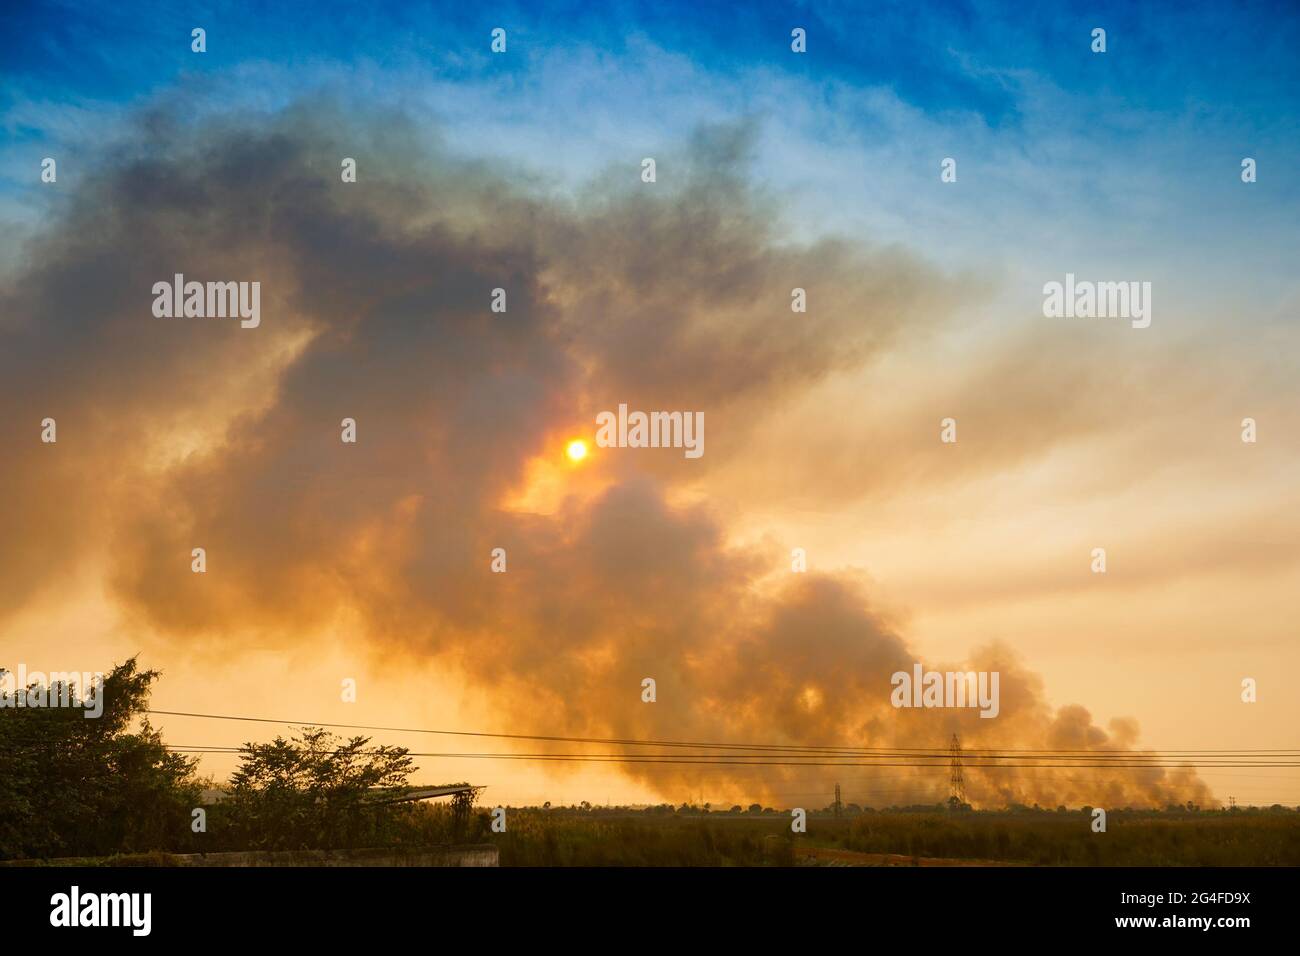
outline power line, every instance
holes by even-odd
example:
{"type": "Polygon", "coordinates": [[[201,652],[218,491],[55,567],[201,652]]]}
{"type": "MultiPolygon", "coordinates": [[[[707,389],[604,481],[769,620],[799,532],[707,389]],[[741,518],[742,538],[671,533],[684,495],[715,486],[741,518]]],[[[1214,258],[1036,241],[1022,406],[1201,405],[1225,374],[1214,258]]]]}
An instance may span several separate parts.
{"type": "MultiPolygon", "coordinates": [[[[604,754],[502,753],[482,752],[429,752],[405,751],[407,756],[449,759],[474,759],[593,763],[661,764],[696,766],[757,767],[862,767],[943,769],[941,764],[886,760],[819,760],[812,756],[688,755],[604,754]]],[[[1198,768],[1196,763],[1153,764],[1149,763],[1039,763],[995,763],[969,764],[970,769],[991,770],[1016,769],[1165,769],[1198,768]]],[[[166,747],[173,752],[225,754],[236,754],[247,752],[245,747],[200,746],[186,748],[166,747]]],[[[1231,764],[1243,767],[1300,767],[1300,763],[1256,763],[1231,764]]],[[[354,751],[363,754],[374,751],[354,751]]],[[[1224,768],[1222,764],[1209,765],[1224,768]]]]}
{"type": "MultiPolygon", "coordinates": [[[[293,720],[149,709],[146,713],[160,715],[339,729],[349,729],[401,733],[412,733],[553,742],[705,749],[727,749],[778,752],[784,754],[803,753],[854,756],[910,757],[920,759],[951,760],[951,748],[863,748],[859,747],[729,743],[521,734],[386,726],[314,721],[293,720]]],[[[1286,749],[1106,751],[1074,749],[970,748],[962,751],[969,758],[1000,759],[1004,753],[1029,760],[1040,754],[1044,759],[1059,758],[1106,760],[1156,760],[1187,756],[1204,757],[1208,760],[1300,758],[1300,750],[1286,749]]]]}
{"type": "MultiPolygon", "coordinates": [[[[889,759],[889,755],[867,754],[858,759],[848,754],[825,760],[817,759],[820,754],[752,753],[728,754],[674,754],[508,753],[445,751],[425,752],[385,745],[389,751],[400,748],[406,756],[451,759],[484,759],[622,763],[655,763],[724,768],[806,767],[909,768],[934,772],[946,769],[934,756],[924,755],[921,760],[889,759]]],[[[1300,762],[1236,761],[1219,760],[1163,762],[1148,758],[1112,759],[1098,763],[1061,762],[1087,759],[1078,757],[1024,757],[1010,754],[1006,756],[982,755],[964,765],[972,769],[1018,769],[1027,770],[1192,769],[1224,775],[1240,768],[1300,768],[1300,762]],[[1030,763],[991,762],[1028,759],[1030,763]]],[[[202,755],[236,755],[248,752],[249,745],[198,744],[186,745],[162,745],[164,750],[202,755]]],[[[354,750],[339,749],[319,751],[326,754],[350,752],[364,755],[380,752],[377,747],[354,750]]],[[[20,745],[18,749],[43,749],[49,742],[41,740],[20,745]]],[[[1275,779],[1300,780],[1292,775],[1253,775],[1275,779]]]]}
{"type": "MultiPolygon", "coordinates": [[[[713,754],[649,754],[434,752],[407,751],[408,755],[449,759],[483,759],[700,765],[745,766],[926,768],[941,767],[943,760],[962,762],[962,753],[954,758],[951,746],[946,757],[923,748],[915,751],[893,749],[855,750],[846,747],[830,753],[821,748],[785,747],[778,745],[731,745],[746,752],[713,754]]],[[[1239,751],[1250,756],[1188,758],[1136,752],[1083,753],[1072,751],[1031,751],[1015,749],[999,752],[987,750],[968,755],[965,765],[973,769],[1196,769],[1283,768],[1300,767],[1289,751],[1239,751]]],[[[426,733],[449,733],[478,736],[558,740],[569,742],[595,742],[598,738],[560,738],[537,735],[508,735],[477,732],[421,730],[426,733]]],[[[214,753],[243,753],[245,746],[197,745],[189,747],[169,746],[172,752],[214,753]]],[[[283,723],[264,718],[155,712],[181,716],[273,723],[283,723]]],[[[677,747],[693,746],[684,742],[622,740],[623,745],[677,747]]],[[[328,725],[396,732],[416,732],[409,729],[334,724],[328,725]]]]}

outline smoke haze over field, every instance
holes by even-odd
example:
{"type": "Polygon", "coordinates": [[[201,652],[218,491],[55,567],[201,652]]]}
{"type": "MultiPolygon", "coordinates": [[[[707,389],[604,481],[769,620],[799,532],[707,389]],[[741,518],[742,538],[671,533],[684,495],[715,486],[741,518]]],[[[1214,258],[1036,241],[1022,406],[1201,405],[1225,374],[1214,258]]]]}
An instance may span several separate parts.
{"type": "MultiPolygon", "coordinates": [[[[957,731],[968,748],[1127,749],[1139,745],[1135,723],[1117,719],[1104,731],[1082,706],[1052,706],[1042,680],[1006,645],[975,634],[961,668],[1001,672],[1001,712],[893,709],[889,676],[918,662],[901,615],[885,610],[869,578],[851,568],[789,573],[791,541],[737,535],[736,469],[766,477],[747,506],[775,509],[820,464],[764,438],[772,420],[827,385],[855,375],[864,415],[878,399],[890,356],[940,335],[986,287],[899,248],[837,238],[797,244],[783,238],[781,203],[751,181],[755,121],[706,126],[660,163],[659,183],[640,184],[636,164],[616,159],[578,199],[556,196],[512,167],[434,146],[399,114],[365,123],[323,100],[304,101],[268,117],[226,116],[187,126],[184,100],[148,110],[66,197],[0,293],[0,441],[9,453],[0,476],[0,605],[12,613],[58,600],[57,586],[93,566],[117,615],[172,646],[218,649],[223,657],[294,647],[343,618],[366,653],[387,662],[443,660],[482,694],[502,727],[514,733],[841,746],[940,748],[957,731]],[[704,411],[710,451],[696,462],[665,450],[599,449],[580,467],[563,461],[566,440],[592,436],[595,414],[618,407],[704,411]],[[262,327],[244,331],[235,320],[152,317],[150,286],[178,273],[199,281],[261,281],[262,327]],[[58,420],[57,445],[34,442],[34,422],[58,420]],[[341,156],[358,158],[358,183],[339,182],[341,156]],[[791,288],[809,289],[808,313],[790,312],[791,288]],[[357,420],[357,444],[339,442],[341,419],[357,420]],[[189,554],[205,547],[208,573],[191,574],[189,554]],[[505,548],[509,572],[491,574],[489,554],[505,548]],[[657,703],[641,702],[642,678],[657,680],[657,703]],[[505,314],[488,311],[495,287],[509,296],[505,314]]],[[[975,805],[1083,803],[1112,806],[1214,801],[1195,773],[1163,770],[986,771],[967,769],[966,788],[975,805]]],[[[707,787],[769,802],[832,771],[778,767],[756,770],[628,765],[625,772],[672,801],[707,787]]],[[[856,462],[862,489],[933,471],[937,447],[879,445],[856,462]]],[[[880,770],[894,802],[943,800],[945,773],[880,770]]],[[[1008,444],[975,464],[977,472],[1013,466],[1023,451],[1008,444]]],[[[1032,400],[1055,391],[1045,375],[1019,381],[1032,400]]],[[[843,450],[827,451],[824,466],[838,469],[843,450]]]]}

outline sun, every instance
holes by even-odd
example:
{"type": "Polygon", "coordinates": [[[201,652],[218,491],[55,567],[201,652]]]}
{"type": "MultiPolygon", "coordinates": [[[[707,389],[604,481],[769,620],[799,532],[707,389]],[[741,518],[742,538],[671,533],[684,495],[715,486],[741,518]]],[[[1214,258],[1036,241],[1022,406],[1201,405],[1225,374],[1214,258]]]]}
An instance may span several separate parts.
{"type": "Polygon", "coordinates": [[[568,444],[566,449],[566,453],[569,459],[574,462],[582,461],[588,455],[588,448],[585,442],[576,438],[568,444]]]}

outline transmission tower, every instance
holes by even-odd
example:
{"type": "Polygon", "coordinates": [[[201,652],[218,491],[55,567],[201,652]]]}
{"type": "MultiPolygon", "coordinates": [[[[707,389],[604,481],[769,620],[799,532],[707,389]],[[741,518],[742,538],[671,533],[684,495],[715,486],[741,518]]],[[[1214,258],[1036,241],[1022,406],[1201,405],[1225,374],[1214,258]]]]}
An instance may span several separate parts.
{"type": "Polygon", "coordinates": [[[961,744],[958,736],[955,732],[951,737],[950,750],[950,793],[949,804],[956,809],[966,802],[961,754],[961,744]]]}
{"type": "Polygon", "coordinates": [[[835,817],[841,816],[842,809],[841,792],[841,788],[839,783],[835,783],[835,792],[833,808],[835,817]]]}

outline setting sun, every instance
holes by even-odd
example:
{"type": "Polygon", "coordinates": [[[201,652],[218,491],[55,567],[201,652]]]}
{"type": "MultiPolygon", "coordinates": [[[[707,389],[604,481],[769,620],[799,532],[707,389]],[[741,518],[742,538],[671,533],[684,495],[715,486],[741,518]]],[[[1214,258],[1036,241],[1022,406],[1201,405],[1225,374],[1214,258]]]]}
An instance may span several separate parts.
{"type": "Polygon", "coordinates": [[[568,445],[566,449],[566,453],[570,460],[577,462],[582,460],[588,455],[588,449],[586,443],[581,440],[573,440],[568,445]]]}

